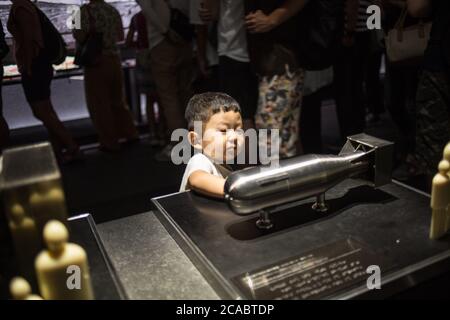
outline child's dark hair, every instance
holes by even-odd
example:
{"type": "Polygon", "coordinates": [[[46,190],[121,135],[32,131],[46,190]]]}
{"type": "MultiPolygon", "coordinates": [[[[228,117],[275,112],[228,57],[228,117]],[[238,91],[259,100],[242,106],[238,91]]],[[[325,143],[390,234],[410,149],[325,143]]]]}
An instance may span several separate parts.
{"type": "Polygon", "coordinates": [[[222,111],[224,112],[233,111],[241,113],[240,107],[236,100],[230,96],[224,93],[216,92],[205,92],[207,93],[198,94],[193,96],[188,103],[185,113],[185,118],[188,124],[188,130],[194,130],[194,121],[201,121],[204,123],[208,121],[213,115],[222,111]]]}

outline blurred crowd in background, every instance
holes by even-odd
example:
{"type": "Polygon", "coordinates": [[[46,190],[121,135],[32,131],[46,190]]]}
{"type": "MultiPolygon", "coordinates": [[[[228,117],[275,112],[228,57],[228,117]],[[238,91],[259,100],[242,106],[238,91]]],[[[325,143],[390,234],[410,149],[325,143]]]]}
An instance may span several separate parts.
{"type": "MultiPolygon", "coordinates": [[[[379,122],[382,114],[388,114],[397,127],[400,136],[396,148],[396,165],[403,168],[404,176],[422,176],[429,180],[436,173],[443,149],[450,139],[450,0],[136,0],[142,10],[133,17],[126,35],[118,10],[102,0],[90,0],[80,10],[81,28],[72,32],[77,44],[75,62],[83,67],[86,104],[98,137],[100,150],[108,153],[121,152],[124,144],[138,143],[140,138],[125,98],[124,81],[119,47],[124,45],[136,51],[136,74],[139,91],[146,96],[146,110],[150,143],[162,149],[155,155],[158,161],[169,161],[174,142],[170,138],[174,129],[185,128],[184,111],[188,101],[194,93],[213,91],[225,92],[237,100],[241,107],[245,128],[280,129],[280,157],[286,158],[307,153],[323,153],[321,118],[321,107],[326,90],[335,103],[340,132],[339,141],[344,142],[347,136],[364,132],[367,125],[379,122]],[[370,21],[377,21],[378,12],[382,28],[369,29],[370,21]]],[[[64,41],[52,23],[31,0],[13,0],[8,21],[1,21],[15,40],[12,48],[6,44],[3,29],[0,35],[0,58],[4,57],[12,49],[21,75],[24,94],[33,114],[47,129],[56,154],[64,164],[83,159],[79,146],[59,118],[51,101],[52,67],[67,55],[64,41]]],[[[7,145],[9,132],[5,119],[0,116],[0,148],[7,145]]]]}

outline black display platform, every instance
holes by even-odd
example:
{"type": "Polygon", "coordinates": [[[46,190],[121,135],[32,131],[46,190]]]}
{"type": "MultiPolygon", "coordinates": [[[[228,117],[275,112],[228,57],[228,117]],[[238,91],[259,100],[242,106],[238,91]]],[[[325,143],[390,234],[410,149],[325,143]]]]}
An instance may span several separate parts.
{"type": "Polygon", "coordinates": [[[377,190],[358,180],[347,180],[328,192],[326,197],[331,210],[326,214],[319,214],[310,209],[315,199],[307,199],[281,208],[271,216],[275,225],[273,230],[263,231],[256,228],[257,215],[247,216],[236,216],[223,202],[199,196],[192,192],[181,193],[153,199],[157,216],[172,236],[222,298],[242,299],[256,299],[279,298],[293,299],[324,298],[338,299],[359,298],[387,298],[425,281],[442,275],[450,270],[450,236],[434,242],[428,238],[431,214],[429,204],[430,200],[427,195],[398,183],[393,183],[377,190]],[[371,264],[381,267],[382,290],[369,290],[366,284],[369,275],[366,270],[371,264]]]}
{"type": "Polygon", "coordinates": [[[70,238],[70,242],[76,243],[84,248],[87,254],[89,263],[91,279],[96,300],[119,300],[127,298],[124,290],[105,249],[99,235],[94,221],[91,215],[86,214],[69,218],[70,238]]]}

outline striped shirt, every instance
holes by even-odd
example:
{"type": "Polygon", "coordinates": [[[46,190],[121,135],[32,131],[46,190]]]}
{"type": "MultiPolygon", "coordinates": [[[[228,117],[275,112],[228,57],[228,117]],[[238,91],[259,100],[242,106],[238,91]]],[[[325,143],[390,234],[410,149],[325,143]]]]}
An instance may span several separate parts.
{"type": "Polygon", "coordinates": [[[355,29],[355,32],[363,32],[368,31],[367,26],[367,22],[370,16],[367,12],[367,8],[371,5],[372,5],[372,2],[368,0],[359,0],[358,16],[355,29]]]}

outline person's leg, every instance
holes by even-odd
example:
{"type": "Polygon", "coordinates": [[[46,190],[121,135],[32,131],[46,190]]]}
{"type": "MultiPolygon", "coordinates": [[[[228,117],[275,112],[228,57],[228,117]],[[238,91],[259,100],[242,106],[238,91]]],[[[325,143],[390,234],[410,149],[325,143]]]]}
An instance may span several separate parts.
{"type": "Polygon", "coordinates": [[[386,89],[387,101],[386,105],[390,115],[397,128],[399,129],[399,142],[396,147],[397,154],[400,161],[403,161],[407,154],[413,152],[415,143],[415,110],[418,74],[416,68],[394,67],[388,62],[386,66],[387,73],[386,82],[386,89]]]}
{"type": "Polygon", "coordinates": [[[411,129],[409,123],[406,118],[407,115],[406,110],[405,81],[405,77],[406,73],[404,68],[396,68],[388,63],[387,66],[387,83],[386,87],[387,101],[387,105],[388,109],[393,121],[398,127],[403,134],[407,134],[411,129]]]}
{"type": "Polygon", "coordinates": [[[336,107],[336,111],[339,125],[341,140],[345,141],[346,137],[350,135],[353,118],[352,110],[353,110],[352,102],[353,104],[352,93],[352,81],[351,77],[353,65],[352,64],[352,56],[353,48],[347,48],[343,47],[338,50],[336,62],[333,67],[333,76],[334,74],[333,85],[336,107]]]}
{"type": "Polygon", "coordinates": [[[97,133],[101,149],[106,150],[119,150],[118,136],[114,127],[114,121],[111,109],[111,105],[109,87],[108,70],[103,57],[98,65],[91,67],[86,67],[84,70],[84,80],[86,101],[88,110],[92,121],[97,133]]]}
{"type": "Polygon", "coordinates": [[[304,154],[315,153],[319,154],[322,153],[321,111],[321,106],[322,102],[321,100],[320,91],[304,97],[303,98],[302,108],[301,113],[300,120],[301,136],[301,140],[303,147],[304,154]]]}
{"type": "Polygon", "coordinates": [[[192,96],[193,94],[192,84],[193,80],[193,60],[192,49],[190,44],[181,44],[179,48],[179,53],[177,67],[177,79],[179,91],[179,105],[181,109],[182,114],[184,114],[187,104],[192,96]]]}
{"type": "Polygon", "coordinates": [[[147,122],[150,136],[155,137],[156,137],[157,133],[157,122],[155,113],[154,108],[154,103],[156,102],[151,93],[147,93],[146,96],[146,108],[147,122]]]}
{"type": "Polygon", "coordinates": [[[265,77],[260,81],[259,88],[259,98],[258,109],[255,118],[255,127],[258,129],[278,129],[280,138],[279,145],[280,158],[285,158],[295,156],[299,151],[299,128],[304,74],[303,70],[299,70],[291,75],[286,74],[275,78],[269,78],[265,77]],[[288,95],[284,94],[287,92],[291,93],[288,95]]]}
{"type": "Polygon", "coordinates": [[[368,111],[374,116],[374,120],[377,120],[384,111],[383,99],[380,77],[380,71],[382,59],[382,51],[369,53],[369,54],[366,66],[365,77],[368,111]]]}
{"type": "Polygon", "coordinates": [[[443,150],[445,146],[450,140],[450,84],[448,75],[444,73],[436,73],[424,71],[421,77],[419,88],[417,94],[417,122],[416,143],[415,158],[422,172],[427,174],[430,180],[437,171],[437,167],[443,156],[443,150]]]}
{"type": "Polygon", "coordinates": [[[78,146],[72,137],[70,133],[65,127],[58,117],[53,107],[51,100],[47,98],[47,100],[38,101],[34,101],[30,102],[30,104],[33,114],[37,119],[41,121],[48,131],[51,139],[56,143],[56,145],[67,149],[70,153],[78,150],[78,146]]]}
{"type": "Polygon", "coordinates": [[[1,113],[0,116],[0,151],[7,145],[9,138],[9,127],[5,119],[1,113]]]}
{"type": "Polygon", "coordinates": [[[219,60],[219,74],[220,90],[234,98],[239,104],[241,108],[245,127],[249,128],[253,127],[253,121],[256,111],[256,106],[258,102],[258,82],[255,75],[253,74],[249,63],[240,62],[225,56],[221,56],[219,60]]]}
{"type": "Polygon", "coordinates": [[[53,67],[44,57],[37,57],[33,63],[31,75],[22,74],[22,84],[26,98],[32,110],[34,116],[41,121],[48,131],[50,138],[54,144],[56,153],[62,154],[62,149],[66,148],[66,154],[70,155],[74,155],[79,152],[79,148],[69,132],[60,120],[53,107],[51,100],[51,84],[53,77],[53,67]]]}
{"type": "Polygon", "coordinates": [[[365,119],[366,111],[364,95],[364,73],[368,58],[367,56],[370,49],[370,32],[361,32],[355,34],[355,42],[354,49],[352,53],[351,82],[351,95],[352,99],[351,108],[352,119],[351,128],[349,135],[359,134],[363,132],[365,128],[365,119]]]}
{"type": "Polygon", "coordinates": [[[179,91],[177,77],[177,73],[178,71],[176,65],[178,53],[175,46],[165,39],[164,41],[151,50],[151,65],[156,88],[160,102],[159,106],[165,116],[167,127],[169,141],[173,131],[177,129],[185,127],[184,114],[180,105],[179,98],[179,91]]]}
{"type": "Polygon", "coordinates": [[[0,153],[7,143],[9,139],[9,128],[7,123],[3,115],[3,110],[2,91],[3,71],[3,67],[0,63],[0,69],[1,67],[0,74],[0,153]]]}
{"type": "Polygon", "coordinates": [[[123,78],[123,73],[119,56],[111,56],[107,58],[109,79],[109,87],[110,105],[113,122],[111,124],[116,132],[116,136],[130,141],[138,139],[139,135],[137,130],[134,124],[132,115],[127,106],[123,78]]]}

